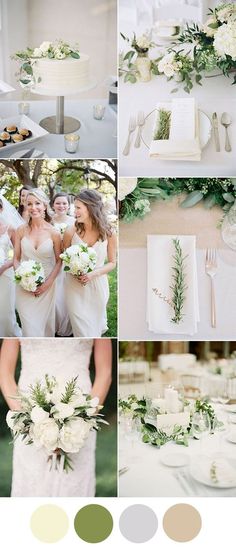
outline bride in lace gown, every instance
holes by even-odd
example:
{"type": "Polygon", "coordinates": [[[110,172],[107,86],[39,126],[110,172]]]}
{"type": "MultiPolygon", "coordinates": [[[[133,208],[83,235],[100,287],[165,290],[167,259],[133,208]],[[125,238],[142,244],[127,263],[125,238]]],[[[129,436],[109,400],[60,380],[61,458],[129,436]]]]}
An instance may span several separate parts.
{"type": "Polygon", "coordinates": [[[18,267],[21,261],[30,260],[40,261],[43,266],[46,277],[46,281],[33,292],[26,291],[19,285],[17,285],[16,292],[16,308],[19,314],[22,328],[22,335],[26,337],[32,336],[45,337],[55,336],[55,298],[56,278],[60,270],[61,266],[60,254],[61,250],[61,243],[60,236],[50,223],[51,219],[48,213],[48,200],[44,192],[40,189],[35,189],[28,192],[26,201],[27,210],[29,215],[29,220],[27,224],[22,226],[17,230],[16,235],[14,262],[15,269],[18,267]]]}
{"type": "MultiPolygon", "coordinates": [[[[30,384],[34,384],[36,380],[42,380],[46,374],[66,381],[78,375],[78,384],[84,392],[97,396],[102,405],[108,391],[111,380],[111,342],[108,338],[103,340],[81,339],[41,339],[5,339],[2,346],[0,361],[0,381],[2,392],[10,409],[15,410],[18,402],[8,396],[17,395],[17,387],[14,375],[19,351],[21,347],[21,372],[18,385],[21,390],[27,391],[30,384]],[[89,370],[91,354],[94,347],[95,377],[92,389],[89,370]]],[[[93,497],[95,493],[95,456],[96,432],[92,431],[89,435],[87,441],[78,454],[72,454],[73,469],[66,473],[53,470],[49,471],[46,452],[42,449],[38,449],[32,445],[26,445],[20,437],[14,442],[12,489],[11,495],[21,497],[52,497],[56,496],[65,497],[93,497]]]]}
{"type": "Polygon", "coordinates": [[[84,189],[80,193],[74,200],[76,222],[74,227],[67,229],[64,235],[64,247],[65,249],[74,244],[86,244],[95,249],[97,256],[96,268],[91,273],[78,277],[72,275],[67,273],[65,279],[65,298],[74,336],[77,337],[98,337],[107,331],[107,314],[106,309],[109,296],[109,290],[107,274],[115,268],[116,262],[116,235],[112,231],[105,214],[101,195],[96,190],[84,189]]]}

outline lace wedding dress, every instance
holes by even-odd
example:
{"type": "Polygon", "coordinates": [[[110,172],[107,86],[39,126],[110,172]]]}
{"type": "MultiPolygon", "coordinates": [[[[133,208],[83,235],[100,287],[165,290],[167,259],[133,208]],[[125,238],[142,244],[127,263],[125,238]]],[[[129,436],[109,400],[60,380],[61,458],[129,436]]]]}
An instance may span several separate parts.
{"type": "MultiPolygon", "coordinates": [[[[65,279],[65,299],[72,327],[74,337],[100,337],[107,329],[107,315],[106,308],[109,296],[109,288],[107,275],[99,276],[84,286],[72,275],[67,273],[65,279]]],[[[98,240],[93,247],[95,249],[97,256],[96,268],[102,267],[107,257],[107,240],[104,241],[98,240]]],[[[73,236],[71,244],[82,244],[85,242],[75,233],[73,236]]]]}
{"type": "MultiPolygon", "coordinates": [[[[15,313],[15,292],[14,273],[13,268],[8,268],[0,277],[0,337],[11,337],[20,336],[21,332],[20,328],[17,323],[15,313]]],[[[12,244],[7,229],[0,237],[0,248],[3,252],[6,260],[8,258],[9,250],[13,249],[12,248],[12,244]]]]}
{"type": "MultiPolygon", "coordinates": [[[[22,329],[22,335],[25,337],[49,337],[55,335],[55,299],[56,281],[54,281],[50,288],[45,292],[36,298],[33,293],[26,291],[19,285],[17,285],[16,292],[16,308],[20,317],[22,329]]],[[[50,274],[55,264],[55,256],[52,238],[47,239],[36,249],[29,238],[24,236],[21,241],[21,248],[22,250],[21,261],[30,260],[35,260],[42,263],[46,277],[50,274]]]]}
{"type": "MultiPolygon", "coordinates": [[[[14,442],[13,465],[12,496],[25,497],[93,497],[95,493],[95,456],[96,432],[92,431],[79,453],[72,454],[73,470],[60,473],[54,470],[49,471],[46,452],[42,449],[37,449],[32,445],[27,445],[19,438],[14,442]]],[[[93,340],[63,339],[46,339],[42,340],[34,339],[21,339],[21,359],[22,365],[19,383],[20,390],[27,391],[30,384],[34,384],[36,380],[43,379],[45,374],[53,375],[59,379],[68,380],[78,375],[78,384],[84,392],[90,393],[91,385],[89,366],[93,345],[93,340]]]]}

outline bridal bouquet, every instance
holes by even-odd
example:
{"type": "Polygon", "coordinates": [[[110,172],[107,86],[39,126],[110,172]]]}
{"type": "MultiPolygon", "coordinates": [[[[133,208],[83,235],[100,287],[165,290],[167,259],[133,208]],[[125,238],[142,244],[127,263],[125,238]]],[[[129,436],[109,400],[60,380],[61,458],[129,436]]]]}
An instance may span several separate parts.
{"type": "Polygon", "coordinates": [[[96,265],[96,261],[97,257],[95,250],[91,247],[85,244],[80,244],[76,245],[73,245],[67,248],[60,256],[63,261],[64,271],[71,273],[73,275],[78,277],[93,271],[96,265]]]}
{"type": "MultiPolygon", "coordinates": [[[[176,42],[176,45],[181,44],[181,49],[180,51],[176,51],[176,46],[169,50],[167,54],[159,61],[158,67],[159,73],[164,73],[168,79],[173,78],[178,81],[183,81],[185,91],[190,92],[193,86],[193,79],[196,83],[201,84],[202,76],[202,71],[209,72],[218,68],[224,76],[229,76],[231,72],[236,72],[236,3],[226,3],[218,6],[213,10],[209,10],[209,17],[203,26],[199,26],[198,24],[188,25],[176,42]],[[186,51],[182,46],[186,44],[190,45],[186,51]]],[[[236,74],[232,83],[236,84],[236,74]]]]}
{"type": "Polygon", "coordinates": [[[15,272],[15,282],[19,284],[25,290],[30,292],[34,292],[37,290],[38,286],[42,285],[45,280],[45,275],[43,267],[41,262],[36,261],[32,260],[28,260],[22,262],[15,272]]]}
{"type": "Polygon", "coordinates": [[[29,387],[28,395],[19,394],[16,398],[20,403],[21,407],[20,411],[8,411],[6,420],[14,439],[21,436],[26,444],[32,444],[38,449],[44,449],[48,456],[50,466],[60,471],[73,469],[71,454],[78,453],[83,446],[91,430],[96,430],[100,429],[99,423],[108,424],[99,412],[102,407],[98,405],[99,399],[83,393],[77,383],[77,376],[66,382],[58,382],[56,378],[45,375],[44,381],[35,383],[29,387]]]}

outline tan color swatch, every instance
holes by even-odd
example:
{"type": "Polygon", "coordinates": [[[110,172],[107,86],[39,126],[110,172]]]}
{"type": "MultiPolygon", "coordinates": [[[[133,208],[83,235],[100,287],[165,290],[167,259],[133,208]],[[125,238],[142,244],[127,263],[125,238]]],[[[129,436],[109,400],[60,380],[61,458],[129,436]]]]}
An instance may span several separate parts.
{"type": "Polygon", "coordinates": [[[177,542],[186,542],[190,541],[196,537],[199,533],[201,529],[202,525],[201,517],[197,509],[190,505],[180,503],[182,504],[177,504],[169,508],[165,514],[163,520],[163,528],[167,536],[173,540],[177,542]]]}

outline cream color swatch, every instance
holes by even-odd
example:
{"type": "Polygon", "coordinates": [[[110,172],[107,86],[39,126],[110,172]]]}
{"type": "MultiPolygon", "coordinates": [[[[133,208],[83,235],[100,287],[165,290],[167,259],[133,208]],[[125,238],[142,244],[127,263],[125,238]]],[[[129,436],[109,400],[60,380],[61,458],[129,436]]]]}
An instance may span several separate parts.
{"type": "Polygon", "coordinates": [[[30,526],[33,534],[36,538],[42,542],[51,543],[57,542],[63,538],[66,534],[69,528],[69,521],[67,515],[62,508],[55,505],[43,505],[36,509],[31,518],[30,526]]]}

